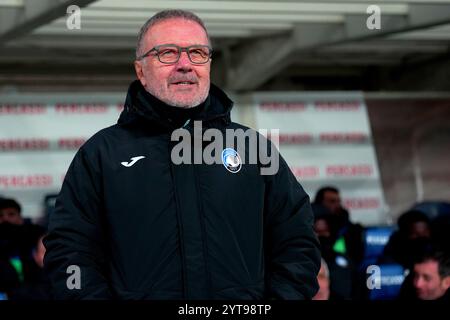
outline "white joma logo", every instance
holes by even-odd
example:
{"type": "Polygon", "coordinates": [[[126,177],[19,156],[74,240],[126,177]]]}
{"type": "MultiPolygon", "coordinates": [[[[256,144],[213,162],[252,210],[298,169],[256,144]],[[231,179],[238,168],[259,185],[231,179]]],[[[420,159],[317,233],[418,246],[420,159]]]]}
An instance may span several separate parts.
{"type": "Polygon", "coordinates": [[[132,166],[138,161],[146,157],[144,156],[135,156],[137,157],[132,157],[130,162],[121,162],[122,165],[126,167],[130,167],[132,166]]]}

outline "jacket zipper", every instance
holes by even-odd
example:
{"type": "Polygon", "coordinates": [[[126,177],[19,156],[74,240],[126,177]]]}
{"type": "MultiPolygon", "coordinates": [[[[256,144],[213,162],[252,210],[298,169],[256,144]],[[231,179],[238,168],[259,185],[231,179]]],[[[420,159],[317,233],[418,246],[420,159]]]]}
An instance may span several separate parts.
{"type": "MultiPolygon", "coordinates": [[[[182,220],[180,214],[181,211],[178,196],[177,186],[176,185],[173,172],[173,164],[171,160],[169,160],[170,164],[170,171],[172,184],[174,189],[174,193],[176,208],[176,214],[177,220],[179,241],[180,253],[182,262],[182,266],[183,298],[187,299],[187,275],[186,268],[187,270],[185,255],[183,239],[183,229],[182,220]]],[[[169,155],[169,159],[171,159],[170,155],[172,148],[172,142],[169,135],[168,149],[169,155]]]]}

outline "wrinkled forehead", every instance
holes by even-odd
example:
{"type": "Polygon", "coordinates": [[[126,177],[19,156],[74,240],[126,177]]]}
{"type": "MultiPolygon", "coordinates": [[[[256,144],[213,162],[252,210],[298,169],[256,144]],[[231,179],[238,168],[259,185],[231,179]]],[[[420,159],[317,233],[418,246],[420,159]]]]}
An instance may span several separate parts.
{"type": "Polygon", "coordinates": [[[182,46],[187,46],[196,44],[209,45],[208,38],[206,32],[201,25],[194,21],[181,18],[172,18],[168,19],[162,20],[153,25],[148,29],[144,39],[144,45],[148,48],[163,44],[174,44],[182,46]]]}

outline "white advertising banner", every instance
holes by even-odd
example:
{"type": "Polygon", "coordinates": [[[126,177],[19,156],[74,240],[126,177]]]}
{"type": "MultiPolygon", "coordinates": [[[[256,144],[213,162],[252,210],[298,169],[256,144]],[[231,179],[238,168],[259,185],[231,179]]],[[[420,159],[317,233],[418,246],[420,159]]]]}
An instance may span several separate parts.
{"type": "Polygon", "coordinates": [[[123,107],[125,95],[109,93],[94,94],[90,93],[80,94],[67,93],[63,94],[38,93],[36,94],[20,94],[0,95],[0,196],[14,198],[22,204],[24,216],[34,218],[42,215],[45,195],[58,193],[60,189],[64,176],[76,151],[88,138],[101,129],[115,124],[123,107]]]}
{"type": "Polygon", "coordinates": [[[328,92],[313,93],[269,92],[267,93],[257,93],[253,95],[255,124],[257,129],[279,129],[280,151],[283,156],[302,185],[313,200],[316,192],[321,187],[330,185],[337,187],[340,191],[344,206],[350,211],[352,221],[367,225],[382,224],[387,222],[386,209],[375,152],[371,137],[371,132],[365,104],[361,93],[342,93],[328,92]]]}

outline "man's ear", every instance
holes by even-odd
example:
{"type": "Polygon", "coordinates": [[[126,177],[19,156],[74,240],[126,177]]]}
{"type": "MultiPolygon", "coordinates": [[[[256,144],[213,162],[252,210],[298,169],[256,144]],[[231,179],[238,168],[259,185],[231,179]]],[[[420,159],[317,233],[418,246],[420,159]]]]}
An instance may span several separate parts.
{"type": "Polygon", "coordinates": [[[137,61],[134,61],[134,65],[136,74],[138,79],[140,80],[141,84],[145,87],[146,85],[145,78],[143,74],[143,70],[142,65],[143,62],[139,61],[135,60],[137,61]]]}
{"type": "Polygon", "coordinates": [[[450,289],[450,276],[448,276],[444,278],[443,281],[443,286],[445,289],[446,291],[449,287],[450,289]]]}

